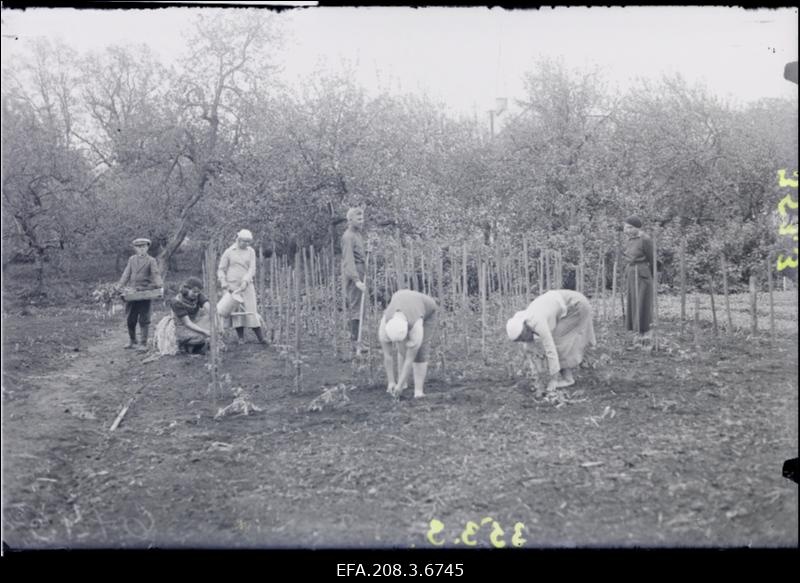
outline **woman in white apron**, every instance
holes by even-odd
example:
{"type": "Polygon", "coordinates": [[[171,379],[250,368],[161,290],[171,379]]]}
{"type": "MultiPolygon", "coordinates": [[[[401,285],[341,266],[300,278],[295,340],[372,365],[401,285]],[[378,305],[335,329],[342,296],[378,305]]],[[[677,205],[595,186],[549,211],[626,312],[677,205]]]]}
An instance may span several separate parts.
{"type": "Polygon", "coordinates": [[[596,347],[596,340],[593,325],[591,304],[588,299],[579,292],[561,289],[549,291],[537,297],[525,310],[518,312],[507,322],[506,329],[509,339],[513,341],[525,342],[527,347],[536,341],[540,341],[547,359],[547,365],[550,376],[546,391],[551,391],[558,387],[572,386],[575,382],[572,371],[580,365],[584,357],[584,352],[587,346],[596,347]]]}
{"type": "Polygon", "coordinates": [[[244,328],[252,328],[260,344],[266,344],[261,326],[261,322],[258,313],[255,288],[253,283],[256,270],[256,255],[254,250],[251,246],[253,239],[252,233],[246,229],[242,229],[237,235],[236,243],[227,249],[221,257],[217,274],[222,288],[243,298],[243,309],[244,315],[233,315],[223,319],[224,326],[236,328],[239,344],[244,343],[244,328]]]}

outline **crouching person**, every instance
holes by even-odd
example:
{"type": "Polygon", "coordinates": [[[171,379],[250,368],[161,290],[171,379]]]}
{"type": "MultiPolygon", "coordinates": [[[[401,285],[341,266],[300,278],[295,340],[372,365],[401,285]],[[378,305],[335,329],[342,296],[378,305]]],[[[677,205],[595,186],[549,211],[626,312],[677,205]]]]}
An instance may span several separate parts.
{"type": "Polygon", "coordinates": [[[518,312],[507,322],[506,329],[509,340],[527,343],[525,348],[531,348],[536,341],[540,341],[547,360],[549,379],[547,387],[548,392],[558,387],[572,386],[575,382],[572,371],[581,364],[587,344],[594,347],[596,343],[593,325],[591,306],[587,298],[578,292],[570,290],[551,290],[537,297],[525,310],[518,312]]]}
{"type": "Polygon", "coordinates": [[[192,354],[204,354],[208,348],[210,335],[210,305],[208,300],[202,292],[202,283],[198,278],[190,277],[183,284],[177,296],[172,300],[171,305],[175,327],[175,338],[179,351],[192,354]]]}
{"type": "Polygon", "coordinates": [[[438,332],[438,325],[436,317],[437,305],[434,299],[424,294],[410,290],[399,290],[393,294],[389,304],[385,310],[379,326],[378,334],[383,354],[388,383],[387,392],[397,397],[406,388],[409,376],[413,369],[414,391],[414,398],[424,397],[424,383],[427,373],[430,347],[438,332]],[[398,355],[399,376],[395,378],[394,352],[398,355]]]}

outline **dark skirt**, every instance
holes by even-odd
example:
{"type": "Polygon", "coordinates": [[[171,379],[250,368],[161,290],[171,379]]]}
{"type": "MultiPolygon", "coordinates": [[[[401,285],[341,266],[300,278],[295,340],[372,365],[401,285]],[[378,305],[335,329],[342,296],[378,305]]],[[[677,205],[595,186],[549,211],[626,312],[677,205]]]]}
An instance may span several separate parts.
{"type": "MultiPolygon", "coordinates": [[[[205,335],[190,329],[183,325],[180,321],[175,321],[175,328],[176,343],[180,349],[185,349],[191,347],[204,346],[210,339],[205,335]]],[[[209,315],[204,309],[200,309],[192,320],[197,325],[208,329],[210,325],[210,320],[209,315]]]]}
{"type": "Polygon", "coordinates": [[[630,331],[636,331],[642,334],[649,332],[652,323],[653,309],[653,280],[648,264],[634,264],[628,266],[626,270],[626,285],[627,291],[625,321],[626,329],[630,331]]]}
{"type": "Polygon", "coordinates": [[[194,346],[202,346],[208,341],[208,337],[195,331],[191,330],[180,324],[176,326],[175,334],[176,336],[176,342],[179,348],[183,349],[194,346]]]}

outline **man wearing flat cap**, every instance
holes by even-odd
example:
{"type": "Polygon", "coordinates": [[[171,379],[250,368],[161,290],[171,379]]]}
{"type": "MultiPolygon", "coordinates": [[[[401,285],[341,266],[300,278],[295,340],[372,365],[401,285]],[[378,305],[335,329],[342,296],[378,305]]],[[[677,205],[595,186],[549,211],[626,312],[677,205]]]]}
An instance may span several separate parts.
{"type": "MultiPolygon", "coordinates": [[[[151,242],[148,238],[135,238],[132,243],[136,254],[130,257],[123,273],[117,285],[121,288],[130,287],[138,291],[162,288],[163,283],[157,261],[147,253],[151,242]]],[[[138,322],[141,332],[139,346],[140,351],[146,349],[151,313],[151,299],[126,301],[126,311],[129,342],[124,348],[137,348],[136,326],[138,322]]]]}
{"type": "Polygon", "coordinates": [[[636,332],[642,335],[649,335],[652,321],[653,295],[653,281],[655,260],[652,241],[642,229],[642,220],[636,216],[630,216],[624,220],[623,229],[626,239],[623,254],[626,265],[626,287],[627,293],[625,323],[627,330],[636,332]]]}

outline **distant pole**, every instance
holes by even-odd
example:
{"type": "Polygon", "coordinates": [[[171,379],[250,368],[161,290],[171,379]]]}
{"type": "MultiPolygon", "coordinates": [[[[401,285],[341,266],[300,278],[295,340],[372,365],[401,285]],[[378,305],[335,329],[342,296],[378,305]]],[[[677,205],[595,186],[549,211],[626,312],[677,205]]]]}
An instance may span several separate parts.
{"type": "Polygon", "coordinates": [[[549,290],[551,289],[552,276],[551,271],[550,252],[549,249],[545,255],[545,265],[546,289],[549,290]]]}
{"type": "Polygon", "coordinates": [[[539,259],[539,269],[538,273],[539,291],[539,295],[543,294],[544,292],[545,278],[544,280],[545,266],[545,250],[540,248],[539,259]]]}
{"type": "Polygon", "coordinates": [[[523,282],[524,286],[523,291],[525,297],[526,303],[529,301],[529,277],[530,279],[529,270],[528,243],[526,236],[523,240],[524,266],[525,276],[523,282]]]}
{"type": "Polygon", "coordinates": [[[771,340],[775,341],[775,332],[774,309],[774,299],[773,295],[774,289],[772,270],[772,253],[771,251],[767,253],[766,264],[768,279],[769,302],[770,316],[770,332],[771,340]]]}
{"type": "Polygon", "coordinates": [[[618,270],[618,257],[615,251],[615,255],[613,264],[612,281],[611,314],[610,314],[612,323],[616,318],[616,302],[618,282],[618,278],[617,274],[618,270]]]}
{"type": "Polygon", "coordinates": [[[685,258],[686,244],[685,239],[682,235],[680,245],[680,282],[681,304],[680,318],[681,320],[681,334],[683,334],[684,330],[686,315],[686,269],[685,258]]]}
{"type": "Polygon", "coordinates": [[[726,316],[728,328],[729,332],[733,330],[733,326],[729,298],[727,278],[727,269],[726,260],[724,254],[720,254],[723,283],[723,290],[725,302],[726,316]]]}
{"type": "Polygon", "coordinates": [[[600,302],[601,294],[601,277],[602,267],[604,263],[604,259],[601,251],[600,253],[599,260],[596,266],[595,282],[593,298],[596,309],[596,314],[599,314],[601,311],[601,300],[600,302]]]}
{"type": "Polygon", "coordinates": [[[715,305],[715,300],[714,296],[715,294],[713,274],[709,274],[709,292],[711,304],[712,317],[713,321],[713,332],[715,337],[718,337],[718,326],[715,305]]]}
{"type": "Polygon", "coordinates": [[[607,320],[607,312],[606,289],[606,255],[604,251],[601,262],[601,291],[602,313],[602,319],[605,323],[607,320]]]}

